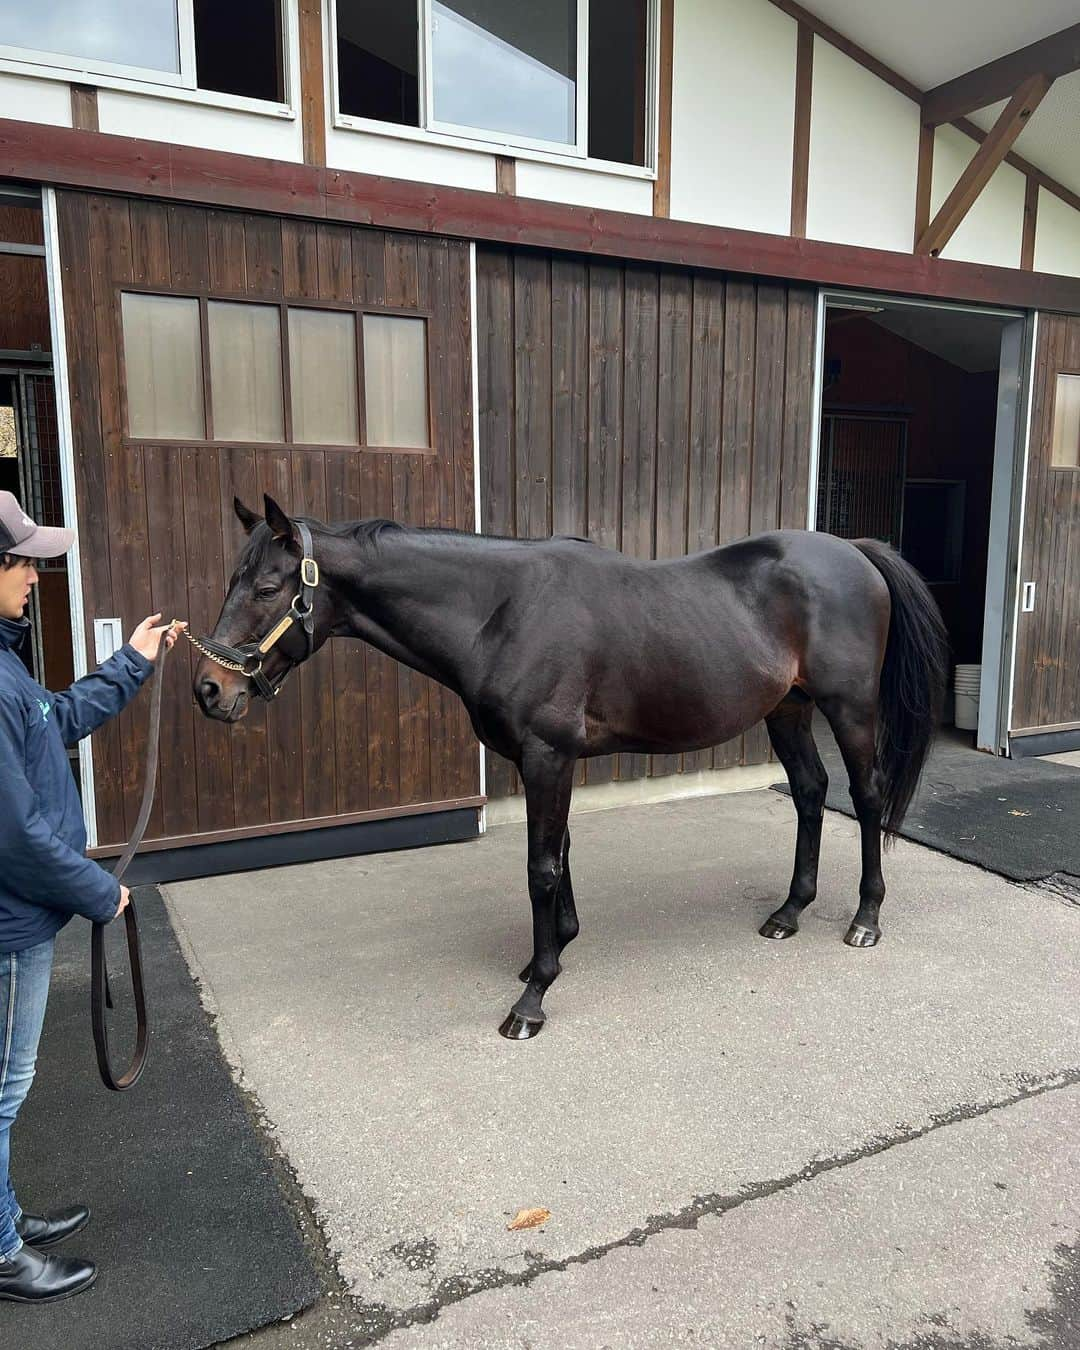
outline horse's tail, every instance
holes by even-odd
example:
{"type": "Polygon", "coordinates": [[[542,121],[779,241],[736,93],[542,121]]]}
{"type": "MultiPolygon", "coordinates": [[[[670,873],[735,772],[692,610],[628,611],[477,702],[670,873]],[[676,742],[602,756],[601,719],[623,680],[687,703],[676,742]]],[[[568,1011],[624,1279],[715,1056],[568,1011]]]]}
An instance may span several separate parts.
{"type": "Polygon", "coordinates": [[[861,540],[854,543],[884,578],[891,597],[891,619],[880,681],[877,738],[878,765],[882,776],[883,807],[882,824],[887,846],[897,835],[923,769],[940,716],[948,675],[949,639],[938,607],[920,574],[887,545],[875,540],[861,540]]]}

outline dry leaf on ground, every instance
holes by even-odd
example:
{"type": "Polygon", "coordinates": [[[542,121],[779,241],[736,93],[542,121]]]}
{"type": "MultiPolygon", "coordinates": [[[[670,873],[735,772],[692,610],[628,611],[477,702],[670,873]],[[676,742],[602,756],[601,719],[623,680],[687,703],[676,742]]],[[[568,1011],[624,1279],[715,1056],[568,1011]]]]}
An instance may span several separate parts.
{"type": "Polygon", "coordinates": [[[517,1231],[535,1228],[545,1223],[551,1216],[551,1212],[544,1208],[528,1208],[519,1210],[513,1219],[507,1226],[509,1231],[517,1231]]]}

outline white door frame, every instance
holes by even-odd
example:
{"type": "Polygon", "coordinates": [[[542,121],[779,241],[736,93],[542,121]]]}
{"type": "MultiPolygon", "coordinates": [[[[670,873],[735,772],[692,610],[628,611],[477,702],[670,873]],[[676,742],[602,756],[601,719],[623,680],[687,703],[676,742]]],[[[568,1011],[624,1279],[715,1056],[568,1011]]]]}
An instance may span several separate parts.
{"type": "MultiPolygon", "coordinates": [[[[88,673],[85,611],[84,606],[69,383],[56,194],[52,187],[43,187],[41,194],[57,420],[62,493],[65,523],[74,533],[74,542],[70,551],[68,569],[74,675],[77,680],[88,673]]],[[[89,737],[78,744],[81,796],[89,848],[97,845],[96,800],[92,751],[89,737]]]]}

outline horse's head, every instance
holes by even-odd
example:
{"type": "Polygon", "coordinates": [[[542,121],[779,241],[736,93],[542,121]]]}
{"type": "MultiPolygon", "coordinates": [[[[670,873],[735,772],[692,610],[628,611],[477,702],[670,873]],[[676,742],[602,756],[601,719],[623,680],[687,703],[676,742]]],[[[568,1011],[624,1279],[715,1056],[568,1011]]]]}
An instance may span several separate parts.
{"type": "Polygon", "coordinates": [[[292,521],[267,494],[264,519],[234,498],[234,509],[249,537],[236,565],[220,615],[211,636],[199,645],[206,653],[196,667],[194,682],[195,697],[205,715],[231,723],[245,716],[253,696],[271,697],[293,668],[308,658],[329,637],[332,624],[331,606],[317,569],[305,555],[305,542],[311,539],[306,523],[292,521]]]}

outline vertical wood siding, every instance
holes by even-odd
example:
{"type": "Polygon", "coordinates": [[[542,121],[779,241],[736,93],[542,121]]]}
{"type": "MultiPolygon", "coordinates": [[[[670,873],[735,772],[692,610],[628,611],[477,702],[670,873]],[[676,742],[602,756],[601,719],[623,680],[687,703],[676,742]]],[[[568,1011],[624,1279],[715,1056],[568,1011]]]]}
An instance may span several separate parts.
{"type": "Polygon", "coordinates": [[[1052,461],[1055,394],[1059,372],[1080,375],[1080,318],[1051,313],[1040,313],[1035,365],[1021,581],[1036,583],[1035,610],[1019,614],[1013,704],[1011,725],[1014,730],[1080,724],[1080,468],[1054,467],[1052,461]]]}
{"type": "MultiPolygon", "coordinates": [[[[126,630],[152,610],[189,618],[195,631],[210,631],[244,535],[231,508],[234,494],[256,507],[267,490],[289,511],[337,521],[385,515],[406,522],[472,530],[474,514],[468,245],[441,239],[64,191],[58,199],[89,658],[93,662],[92,619],[119,614],[126,630]],[[262,300],[299,299],[415,309],[428,313],[434,455],[367,451],[132,443],[124,438],[118,288],[134,283],[170,290],[262,300]]],[[[292,821],[319,820],[471,797],[479,792],[477,746],[462,706],[440,688],[359,642],[332,641],[291,680],[270,710],[258,700],[247,718],[232,728],[209,722],[194,708],[189,684],[196,656],[185,644],[172,656],[164,695],[160,789],[147,837],[176,839],[292,821]]],[[[99,840],[107,846],[125,840],[135,821],[145,748],[146,698],[142,695],[128,711],[94,735],[99,840]]]]}
{"type": "MultiPolygon", "coordinates": [[[[482,525],[485,532],[524,538],[573,533],[640,557],[672,557],[733,541],[753,531],[805,526],[810,456],[815,298],[812,288],[643,264],[588,260],[486,246],[478,250],[478,324],[482,525]]],[[[579,772],[579,781],[595,783],[764,761],[769,753],[763,726],[726,745],[684,756],[623,755],[588,761],[579,772]]],[[[518,790],[514,768],[493,754],[488,761],[488,795],[501,796],[518,790]]]]}

